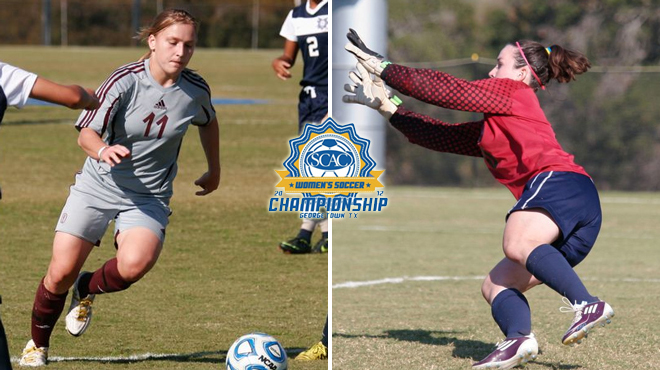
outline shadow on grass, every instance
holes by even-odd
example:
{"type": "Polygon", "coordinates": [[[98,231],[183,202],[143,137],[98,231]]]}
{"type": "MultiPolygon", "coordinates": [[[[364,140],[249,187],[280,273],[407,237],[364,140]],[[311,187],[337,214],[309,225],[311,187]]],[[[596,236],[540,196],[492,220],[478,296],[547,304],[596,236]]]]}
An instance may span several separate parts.
{"type": "Polygon", "coordinates": [[[583,367],[579,365],[563,364],[555,364],[548,362],[544,362],[534,361],[533,363],[537,365],[543,366],[554,370],[563,370],[580,369],[583,367]]]}
{"type": "MultiPolygon", "coordinates": [[[[401,341],[414,342],[430,345],[435,345],[442,346],[453,345],[454,349],[452,353],[452,357],[470,359],[476,362],[484,358],[492,352],[494,348],[494,343],[487,343],[480,341],[460,339],[455,336],[461,332],[454,331],[407,330],[386,330],[383,334],[377,335],[364,335],[342,334],[333,333],[333,337],[344,338],[363,338],[392,339],[401,341]]],[[[542,362],[534,361],[533,363],[555,370],[564,370],[579,369],[583,367],[578,365],[562,364],[555,364],[547,362],[542,362]]],[[[540,355],[543,352],[539,351],[540,355]]]]}
{"type": "MultiPolygon", "coordinates": [[[[140,355],[97,357],[66,357],[52,356],[47,360],[50,362],[81,362],[111,364],[125,364],[147,362],[167,361],[183,363],[201,363],[224,364],[226,360],[227,351],[207,351],[202,352],[175,354],[153,354],[149,353],[140,355]]],[[[291,358],[306,349],[304,348],[286,348],[287,355],[291,358]]]]}
{"type": "Polygon", "coordinates": [[[443,346],[450,345],[454,346],[453,356],[460,358],[468,358],[477,361],[488,355],[493,350],[493,344],[479,341],[459,339],[455,336],[460,332],[452,331],[409,330],[386,330],[382,335],[359,335],[333,334],[333,337],[348,338],[369,338],[392,339],[410,342],[417,342],[422,344],[443,346]]]}

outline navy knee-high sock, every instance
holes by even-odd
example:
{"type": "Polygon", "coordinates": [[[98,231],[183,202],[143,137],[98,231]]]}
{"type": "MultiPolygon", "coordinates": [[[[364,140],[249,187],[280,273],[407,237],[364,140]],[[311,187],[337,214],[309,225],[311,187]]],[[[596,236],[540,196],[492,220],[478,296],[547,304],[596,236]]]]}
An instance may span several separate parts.
{"type": "Polygon", "coordinates": [[[529,254],[526,264],[526,269],[539,280],[563,296],[569,299],[573,303],[580,303],[584,301],[591,303],[599,300],[590,294],[576,273],[562,254],[555,248],[548,244],[545,244],[538,247],[529,254]]]}
{"type": "MultiPolygon", "coordinates": [[[[1,319],[0,320],[0,369],[10,370],[12,369],[7,341],[6,334],[1,319]]],[[[2,303],[0,296],[0,304],[2,303]]]]}
{"type": "Polygon", "coordinates": [[[313,233],[313,231],[306,230],[304,229],[300,229],[298,234],[297,237],[305,240],[309,243],[311,241],[311,237],[313,233]]]}
{"type": "Polygon", "coordinates": [[[322,341],[323,345],[328,346],[328,319],[326,316],[326,322],[323,331],[322,341]]]}
{"type": "Polygon", "coordinates": [[[519,291],[515,289],[506,289],[498,294],[491,303],[491,311],[494,319],[506,337],[508,338],[521,337],[531,334],[531,312],[528,302],[523,294],[519,291]]]}

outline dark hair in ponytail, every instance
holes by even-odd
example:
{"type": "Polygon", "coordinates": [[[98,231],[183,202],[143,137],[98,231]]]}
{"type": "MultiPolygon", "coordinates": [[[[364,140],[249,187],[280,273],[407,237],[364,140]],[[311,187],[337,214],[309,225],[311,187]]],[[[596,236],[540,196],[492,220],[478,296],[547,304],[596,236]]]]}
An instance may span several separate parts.
{"type": "MultiPolygon", "coordinates": [[[[538,77],[542,85],[546,85],[550,80],[555,79],[561,83],[566,83],[576,79],[576,75],[584,73],[591,67],[591,63],[582,53],[564,48],[558,45],[553,45],[548,48],[537,42],[527,40],[519,41],[522,50],[531,67],[538,77]]],[[[519,53],[515,58],[517,68],[523,67],[527,65],[523,57],[519,53]]],[[[536,88],[540,88],[538,81],[533,77],[529,86],[536,88]]]]}

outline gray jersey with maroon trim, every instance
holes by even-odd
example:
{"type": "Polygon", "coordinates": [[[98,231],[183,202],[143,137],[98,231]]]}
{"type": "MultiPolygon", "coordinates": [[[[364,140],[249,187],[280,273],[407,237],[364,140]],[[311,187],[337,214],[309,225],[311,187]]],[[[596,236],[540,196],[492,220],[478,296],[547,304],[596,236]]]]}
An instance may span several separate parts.
{"type": "Polygon", "coordinates": [[[88,157],[83,168],[83,175],[105,184],[121,193],[169,198],[172,193],[172,184],[177,172],[177,159],[184,135],[190,124],[202,126],[208,124],[215,116],[210,97],[210,89],[204,80],[197,74],[189,70],[184,70],[176,83],[166,88],[162,86],[154,80],[149,70],[149,59],[144,61],[128,64],[118,69],[96,90],[102,105],[97,110],[82,112],[76,124],[77,129],[91,128],[101,135],[108,145],[124,145],[132,154],[113,167],[88,157]]]}

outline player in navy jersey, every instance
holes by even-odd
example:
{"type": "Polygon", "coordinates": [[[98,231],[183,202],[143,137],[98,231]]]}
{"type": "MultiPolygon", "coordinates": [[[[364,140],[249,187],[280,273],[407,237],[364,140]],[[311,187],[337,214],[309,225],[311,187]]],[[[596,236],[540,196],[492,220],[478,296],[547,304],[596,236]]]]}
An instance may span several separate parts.
{"type": "MultiPolygon", "coordinates": [[[[77,85],[61,85],[32,73],[0,61],[0,124],[4,118],[4,114],[8,106],[22,107],[27,103],[28,97],[65,106],[72,109],[93,109],[98,108],[99,102],[93,91],[77,85]]],[[[0,319],[0,369],[11,369],[10,357],[4,327],[0,319]]],[[[0,200],[3,194],[0,189],[0,200]]]]}
{"type": "Polygon", "coordinates": [[[141,30],[140,37],[148,43],[149,51],[140,61],[120,67],[96,90],[102,104],[98,109],[81,114],[76,124],[79,131],[78,143],[88,156],[73,185],[56,227],[52,258],[45,277],[39,282],[32,312],[31,339],[24,349],[20,364],[24,366],[41,366],[46,364],[52,331],[63,310],[69,288],[73,285],[72,299],[66,318],[66,329],[73,336],[82,335],[89,326],[92,316],[92,304],[96,295],[122,291],[141,279],[155,264],[161,252],[170,213],[169,202],[172,195],[172,183],[177,172],[177,159],[183,137],[190,125],[197,125],[209,170],[194,182],[202,189],[195,194],[202,196],[211,193],[219,187],[220,169],[218,125],[212,105],[209,87],[201,77],[186,68],[193,54],[197,38],[197,21],[186,11],[173,9],[159,13],[150,26],[141,30]],[[94,272],[80,272],[84,263],[105,232],[111,221],[114,220],[116,255],[94,272]]]}
{"type": "Polygon", "coordinates": [[[423,69],[414,69],[390,63],[366,47],[352,29],[346,49],[358,58],[358,73],[350,72],[350,78],[356,84],[344,86],[350,94],[343,97],[344,102],[362,104],[377,110],[413,143],[438,151],[482,157],[494,177],[511,191],[517,201],[507,215],[503,239],[504,258],[490,272],[482,285],[482,294],[491,307],[492,316],[506,337],[490,355],[472,366],[479,369],[488,368],[510,369],[537,357],[538,345],[531,329],[531,312],[523,292],[543,283],[561,295],[568,306],[561,309],[574,314],[574,319],[561,341],[567,345],[579,343],[596,325],[608,323],[614,312],[610,305],[591,295],[573,269],[591,251],[600,229],[602,218],[598,193],[591,178],[556,141],[555,135],[540,106],[535,93],[553,79],[566,84],[591,67],[585,55],[556,45],[547,48],[534,41],[522,41],[507,45],[501,51],[488,79],[469,82],[438,71],[423,69]],[[481,121],[452,124],[406,110],[390,92],[384,83],[404,94],[425,102],[451,109],[482,113],[485,117],[481,121]]]}
{"type": "MultiPolygon", "coordinates": [[[[303,63],[303,76],[300,82],[302,89],[299,95],[298,113],[299,119],[298,130],[301,134],[305,124],[319,124],[328,113],[328,91],[327,87],[328,73],[328,35],[329,21],[327,0],[309,0],[290,11],[280,31],[280,35],[285,38],[285,42],[283,55],[273,60],[272,66],[277,76],[284,80],[291,79],[290,68],[294,65],[299,49],[302,55],[303,63]]],[[[297,236],[287,241],[280,243],[280,248],[286,253],[300,254],[313,252],[326,253],[328,249],[328,219],[305,219],[297,236]],[[322,233],[321,239],[312,247],[311,237],[318,223],[322,233]]]]}
{"type": "Polygon", "coordinates": [[[272,66],[277,76],[283,80],[287,80],[292,77],[290,70],[295,63],[299,50],[303,60],[303,74],[300,84],[303,88],[300,93],[298,109],[299,115],[299,132],[302,132],[304,125],[308,123],[319,123],[327,113],[328,101],[327,85],[328,75],[328,35],[329,21],[327,0],[320,1],[316,0],[309,0],[290,11],[281,28],[280,35],[285,38],[283,54],[272,61],[272,66]]]}

